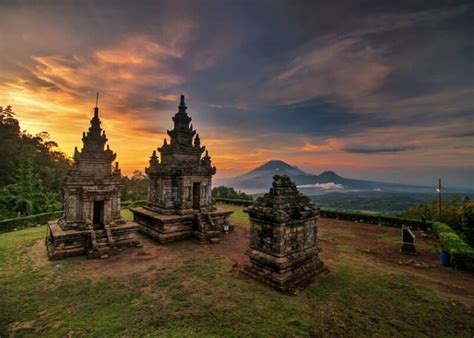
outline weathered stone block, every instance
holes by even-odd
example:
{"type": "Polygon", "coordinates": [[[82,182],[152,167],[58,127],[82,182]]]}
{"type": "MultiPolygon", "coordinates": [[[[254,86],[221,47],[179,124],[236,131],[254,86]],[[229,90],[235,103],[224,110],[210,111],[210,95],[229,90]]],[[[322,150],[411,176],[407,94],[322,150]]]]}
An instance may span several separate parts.
{"type": "Polygon", "coordinates": [[[260,198],[246,210],[250,219],[250,244],[247,252],[251,263],[244,268],[244,273],[266,284],[284,292],[292,292],[299,287],[305,286],[317,275],[327,270],[319,257],[320,248],[317,236],[317,219],[319,215],[319,211],[309,198],[299,193],[295,186],[287,176],[275,176],[273,186],[267,194],[260,198]]]}

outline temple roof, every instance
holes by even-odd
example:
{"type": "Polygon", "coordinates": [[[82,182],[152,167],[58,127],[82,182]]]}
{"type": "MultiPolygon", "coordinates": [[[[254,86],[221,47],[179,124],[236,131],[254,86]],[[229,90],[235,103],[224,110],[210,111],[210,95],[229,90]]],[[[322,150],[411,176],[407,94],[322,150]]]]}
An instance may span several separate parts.
{"type": "Polygon", "coordinates": [[[319,210],[311,200],[310,198],[300,193],[295,185],[287,175],[282,176],[276,175],[273,178],[272,189],[262,197],[258,198],[255,203],[248,207],[246,211],[251,217],[258,218],[273,222],[280,223],[288,222],[292,220],[299,220],[314,217],[319,214],[319,210]]]}
{"type": "Polygon", "coordinates": [[[188,115],[184,95],[181,95],[177,113],[173,116],[174,128],[167,131],[170,138],[170,142],[165,138],[162,146],[158,148],[160,155],[159,159],[155,150],[150,158],[150,166],[145,170],[149,174],[169,174],[175,172],[179,172],[185,175],[212,175],[216,173],[216,168],[212,166],[211,158],[203,145],[201,147],[201,139],[194,129],[191,123],[192,118],[188,115]]]}
{"type": "Polygon", "coordinates": [[[93,110],[93,116],[90,122],[90,126],[87,133],[83,132],[83,136],[82,138],[83,144],[83,148],[79,152],[76,146],[74,156],[75,162],[87,160],[91,158],[98,159],[102,159],[106,161],[112,162],[116,158],[116,154],[110,149],[108,145],[104,151],[104,148],[108,140],[105,131],[101,127],[101,121],[99,115],[99,110],[96,100],[96,105],[93,110]]]}

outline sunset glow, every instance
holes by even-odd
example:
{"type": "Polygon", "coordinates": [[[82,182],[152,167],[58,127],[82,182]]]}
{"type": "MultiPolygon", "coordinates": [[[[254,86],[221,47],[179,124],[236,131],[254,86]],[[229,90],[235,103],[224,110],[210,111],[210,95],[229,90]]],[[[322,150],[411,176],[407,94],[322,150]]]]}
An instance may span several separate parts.
{"type": "MultiPolygon", "coordinates": [[[[474,149],[473,140],[474,75],[472,71],[472,49],[467,48],[472,37],[462,29],[467,25],[472,6],[462,5],[434,9],[408,6],[402,11],[393,12],[389,7],[368,10],[352,21],[326,19],[323,13],[308,8],[288,11],[283,2],[270,7],[258,2],[252,7],[224,2],[215,10],[208,11],[197,3],[180,1],[132,9],[132,4],[124,3],[110,7],[96,1],[83,6],[66,2],[59,6],[41,2],[24,2],[0,6],[0,37],[5,52],[0,55],[0,106],[12,105],[23,128],[33,134],[47,130],[62,150],[71,157],[75,146],[81,146],[81,132],[87,130],[95,101],[95,92],[100,91],[99,107],[103,126],[125,174],[144,169],[153,150],[162,143],[177,108],[179,95],[184,92],[194,125],[210,152],[220,178],[239,175],[271,159],[280,159],[313,173],[330,170],[349,177],[409,183],[433,184],[438,177],[444,177],[446,184],[473,186],[474,149]],[[310,24],[304,20],[306,11],[316,13],[310,24]],[[232,20],[233,15],[261,13],[247,16],[241,20],[232,20]]],[[[342,12],[340,17],[352,11],[349,4],[342,12]]]]}

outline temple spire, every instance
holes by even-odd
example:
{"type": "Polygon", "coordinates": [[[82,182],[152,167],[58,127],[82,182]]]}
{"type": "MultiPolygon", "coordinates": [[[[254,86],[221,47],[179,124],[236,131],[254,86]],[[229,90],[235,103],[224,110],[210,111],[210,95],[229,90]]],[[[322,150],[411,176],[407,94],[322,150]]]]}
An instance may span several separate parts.
{"type": "Polygon", "coordinates": [[[94,111],[94,117],[98,117],[99,108],[98,107],[99,92],[97,92],[96,97],[96,101],[94,111]]]}
{"type": "Polygon", "coordinates": [[[187,106],[185,104],[185,96],[182,94],[181,93],[180,100],[180,105],[178,106],[179,110],[179,112],[186,112],[187,106]]]}

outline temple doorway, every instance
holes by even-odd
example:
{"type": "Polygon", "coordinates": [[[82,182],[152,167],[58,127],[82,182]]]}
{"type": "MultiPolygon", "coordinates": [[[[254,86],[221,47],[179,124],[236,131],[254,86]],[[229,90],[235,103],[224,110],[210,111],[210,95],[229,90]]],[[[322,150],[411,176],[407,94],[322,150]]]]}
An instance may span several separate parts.
{"type": "Polygon", "coordinates": [[[201,184],[199,183],[194,183],[193,186],[193,209],[200,209],[200,188],[201,184]]]}
{"type": "Polygon", "coordinates": [[[104,227],[104,221],[103,223],[104,217],[104,201],[94,201],[93,204],[93,225],[94,229],[100,229],[104,227]]]}

